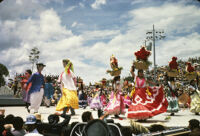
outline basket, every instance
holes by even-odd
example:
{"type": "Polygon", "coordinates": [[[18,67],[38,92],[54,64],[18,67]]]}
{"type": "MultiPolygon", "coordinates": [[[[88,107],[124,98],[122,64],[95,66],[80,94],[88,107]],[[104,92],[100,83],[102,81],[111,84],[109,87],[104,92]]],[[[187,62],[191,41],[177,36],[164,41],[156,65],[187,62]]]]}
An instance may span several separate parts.
{"type": "Polygon", "coordinates": [[[117,70],[115,71],[111,71],[110,74],[112,76],[119,76],[121,74],[121,70],[117,70]]]}
{"type": "Polygon", "coordinates": [[[148,69],[149,65],[147,62],[143,61],[136,61],[135,60],[134,65],[136,69],[141,69],[145,70],[148,69]]]}
{"type": "Polygon", "coordinates": [[[167,71],[167,75],[170,77],[177,77],[178,75],[178,71],[175,69],[171,69],[173,70],[167,71]]]}
{"type": "Polygon", "coordinates": [[[192,80],[196,79],[197,75],[197,73],[195,72],[191,72],[193,73],[187,73],[186,76],[185,76],[187,80],[192,80]]]}

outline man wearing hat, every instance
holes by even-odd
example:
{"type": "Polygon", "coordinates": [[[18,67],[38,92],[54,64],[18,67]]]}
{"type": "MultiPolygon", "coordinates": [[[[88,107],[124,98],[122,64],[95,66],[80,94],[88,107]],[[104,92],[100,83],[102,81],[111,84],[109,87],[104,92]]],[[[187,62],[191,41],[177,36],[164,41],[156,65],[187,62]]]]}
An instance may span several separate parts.
{"type": "Polygon", "coordinates": [[[44,136],[38,132],[36,122],[37,124],[37,121],[36,116],[32,115],[28,115],[30,116],[27,116],[26,120],[25,125],[27,125],[27,129],[28,133],[24,136],[44,136]]]}
{"type": "Polygon", "coordinates": [[[43,96],[44,92],[44,77],[41,73],[43,69],[46,66],[42,63],[38,63],[36,64],[37,66],[37,72],[32,75],[29,79],[26,84],[26,86],[30,83],[32,83],[31,87],[29,91],[30,97],[30,104],[29,109],[31,113],[31,110],[34,110],[34,113],[37,113],[42,101],[43,96]]]}

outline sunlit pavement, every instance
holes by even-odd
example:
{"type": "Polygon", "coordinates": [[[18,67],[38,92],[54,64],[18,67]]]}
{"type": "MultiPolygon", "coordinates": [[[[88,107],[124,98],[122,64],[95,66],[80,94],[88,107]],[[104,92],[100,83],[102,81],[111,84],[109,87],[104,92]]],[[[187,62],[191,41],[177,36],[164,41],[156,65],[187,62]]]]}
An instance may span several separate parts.
{"type": "MultiPolygon", "coordinates": [[[[155,116],[154,117],[147,120],[145,121],[147,122],[139,122],[141,123],[145,126],[149,126],[152,124],[157,123],[161,123],[168,127],[172,127],[176,126],[180,127],[184,126],[184,127],[188,126],[188,121],[191,119],[200,119],[200,115],[196,115],[190,112],[189,109],[182,109],[182,110],[175,114],[175,116],[171,116],[170,115],[171,119],[165,120],[170,114],[169,113],[165,113],[155,116]]],[[[12,114],[15,116],[19,116],[23,118],[25,122],[26,118],[26,116],[29,115],[25,107],[19,106],[20,107],[15,106],[13,107],[0,107],[0,109],[5,109],[5,115],[12,114]]],[[[85,109],[81,109],[83,108],[77,109],[75,110],[76,114],[76,115],[71,117],[71,119],[70,123],[74,122],[76,121],[81,122],[81,116],[84,111],[91,111],[93,115],[94,118],[97,118],[97,111],[93,110],[88,107],[85,109]]],[[[48,116],[56,112],[54,106],[52,106],[49,108],[47,108],[43,106],[41,106],[39,110],[39,112],[42,116],[42,121],[44,122],[48,122],[48,116]]],[[[119,123],[124,126],[129,126],[130,122],[130,120],[126,118],[126,115],[120,115],[121,119],[117,119],[112,115],[111,115],[107,118],[110,119],[114,119],[115,124],[116,123],[119,123]]]]}

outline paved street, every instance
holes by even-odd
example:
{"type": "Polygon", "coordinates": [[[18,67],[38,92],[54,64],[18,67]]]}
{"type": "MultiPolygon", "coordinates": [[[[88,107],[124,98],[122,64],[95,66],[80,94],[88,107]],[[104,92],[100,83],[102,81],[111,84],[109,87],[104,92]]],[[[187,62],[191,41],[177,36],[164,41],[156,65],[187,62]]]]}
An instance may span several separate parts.
{"type": "MultiPolygon", "coordinates": [[[[175,126],[188,126],[188,121],[191,119],[200,119],[200,116],[195,115],[192,113],[187,109],[182,110],[178,112],[175,116],[171,116],[171,119],[167,121],[164,119],[170,114],[168,113],[164,113],[156,116],[150,119],[149,119],[145,122],[140,122],[145,126],[150,126],[151,124],[158,123],[162,123],[166,126],[168,127],[175,126]]],[[[29,115],[29,114],[25,108],[21,106],[20,107],[16,107],[16,106],[14,107],[0,107],[0,109],[4,108],[5,110],[5,115],[12,114],[16,116],[21,116],[25,120],[27,115],[29,115]]],[[[97,111],[94,111],[88,107],[85,109],[77,109],[76,111],[76,115],[74,116],[72,116],[72,118],[70,122],[71,123],[75,121],[77,121],[81,122],[81,116],[84,111],[91,111],[93,115],[94,118],[97,118],[97,111]]],[[[55,107],[45,108],[47,107],[40,107],[39,112],[42,116],[43,122],[47,122],[47,117],[51,114],[55,113],[55,107]]],[[[130,120],[125,118],[126,115],[120,115],[123,119],[124,120],[114,119],[113,117],[115,116],[111,115],[107,118],[111,118],[115,120],[114,121],[115,123],[119,123],[122,125],[128,126],[130,121],[130,120]]]]}

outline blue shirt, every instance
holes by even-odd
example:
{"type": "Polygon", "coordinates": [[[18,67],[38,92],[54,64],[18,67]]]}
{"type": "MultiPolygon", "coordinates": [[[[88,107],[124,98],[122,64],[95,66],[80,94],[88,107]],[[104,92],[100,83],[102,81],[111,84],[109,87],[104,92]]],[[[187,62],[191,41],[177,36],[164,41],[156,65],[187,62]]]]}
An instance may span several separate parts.
{"type": "Polygon", "coordinates": [[[44,90],[44,96],[45,96],[49,99],[53,96],[54,92],[54,89],[51,83],[45,83],[44,90]]]}
{"type": "Polygon", "coordinates": [[[44,88],[44,77],[41,73],[37,72],[33,74],[29,79],[26,84],[29,85],[27,84],[32,83],[31,87],[29,91],[29,94],[36,92],[39,92],[41,87],[43,86],[44,88]]]}

